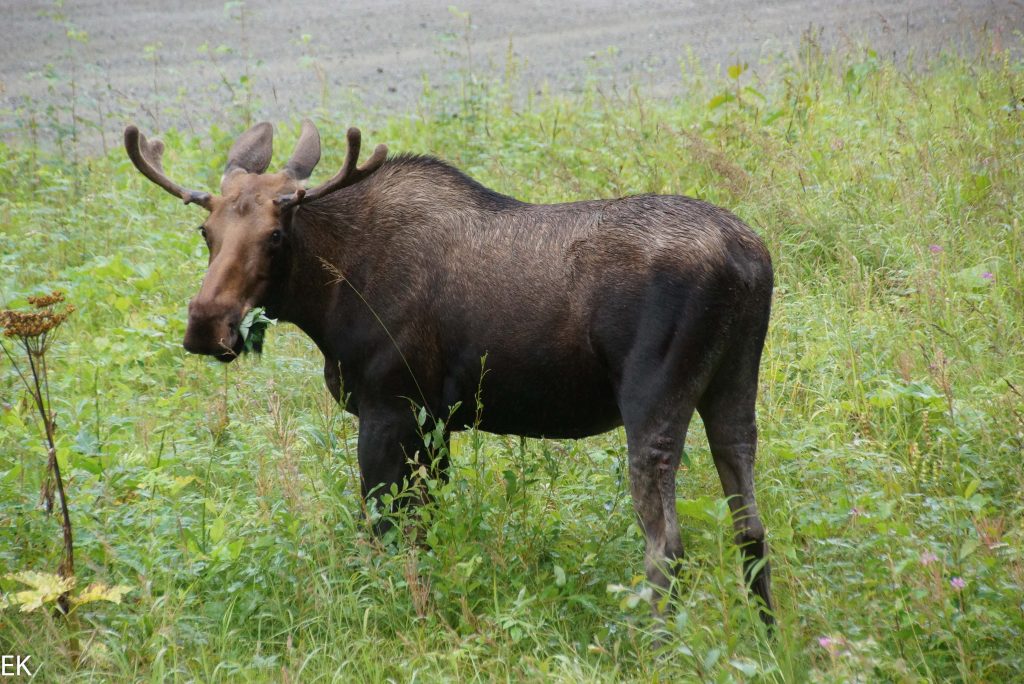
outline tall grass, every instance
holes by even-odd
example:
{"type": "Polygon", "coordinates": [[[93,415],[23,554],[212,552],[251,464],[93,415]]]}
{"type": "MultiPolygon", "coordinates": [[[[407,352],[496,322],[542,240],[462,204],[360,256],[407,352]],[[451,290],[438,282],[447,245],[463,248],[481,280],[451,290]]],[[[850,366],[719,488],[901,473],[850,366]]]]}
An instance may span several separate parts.
{"type": "MultiPolygon", "coordinates": [[[[759,501],[770,535],[780,625],[773,641],[764,637],[742,582],[725,503],[698,423],[691,432],[679,506],[688,550],[674,612],[662,626],[651,621],[640,581],[642,537],[631,512],[621,431],[573,443],[465,433],[454,443],[454,476],[407,531],[428,543],[371,536],[359,498],[355,458],[356,421],[333,405],[320,379],[321,361],[303,335],[284,325],[271,330],[264,359],[223,367],[181,351],[186,301],[197,288],[205,263],[197,211],[174,202],[136,173],[122,152],[70,162],[26,141],[1,147],[0,166],[0,302],[16,307],[29,294],[57,286],[81,307],[52,354],[59,459],[73,501],[79,576],[135,588],[122,605],[94,604],[65,620],[44,612],[0,611],[0,653],[30,653],[41,680],[356,680],[1003,681],[1024,677],[1024,459],[1024,231],[1020,225],[1024,196],[1024,63],[1006,53],[944,57],[910,71],[868,52],[826,55],[810,43],[763,82],[738,66],[717,77],[688,69],[677,100],[651,100],[635,89],[609,91],[594,82],[580,96],[509,97],[504,85],[476,83],[455,99],[428,89],[415,113],[356,121],[325,110],[319,118],[326,153],[318,174],[332,174],[342,161],[346,125],[358,122],[367,141],[446,158],[491,187],[529,201],[550,202],[648,192],[691,194],[731,208],[766,238],[776,262],[777,289],[760,394],[759,501]]],[[[56,566],[55,522],[35,510],[41,477],[30,407],[9,367],[0,374],[0,569],[44,569],[56,566]]],[[[215,187],[235,130],[198,135],[167,132],[167,169],[185,185],[215,187]]],[[[299,129],[281,126],[277,150],[283,160],[299,129]]]]}

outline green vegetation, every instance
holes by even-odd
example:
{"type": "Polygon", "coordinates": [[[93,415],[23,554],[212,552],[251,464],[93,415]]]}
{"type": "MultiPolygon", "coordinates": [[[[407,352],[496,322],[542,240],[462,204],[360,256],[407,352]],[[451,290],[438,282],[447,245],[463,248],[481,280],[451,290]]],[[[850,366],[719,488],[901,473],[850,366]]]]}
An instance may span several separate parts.
{"type": "MultiPolygon", "coordinates": [[[[51,154],[29,140],[0,149],[0,304],[23,307],[27,296],[60,288],[78,308],[48,353],[57,453],[74,521],[77,583],[117,587],[119,602],[87,602],[65,619],[46,609],[0,608],[0,653],[29,653],[40,680],[353,681],[591,681],[1007,681],[1024,678],[1024,238],[1024,63],[1004,53],[899,68],[868,51],[847,58],[821,54],[809,41],[793,63],[774,65],[766,82],[737,65],[718,77],[684,68],[684,96],[668,102],[591,86],[577,96],[515,99],[505,86],[467,82],[456,97],[428,89],[415,115],[352,121],[351,112],[318,114],[326,154],[316,177],[334,173],[343,158],[346,125],[359,123],[367,142],[443,156],[491,187],[527,200],[545,202],[649,192],[691,194],[731,208],[766,238],[777,266],[777,294],[762,376],[758,494],[772,546],[779,627],[774,641],[765,637],[744,588],[727,512],[698,420],[691,430],[679,504],[688,550],[674,611],[661,627],[652,620],[642,592],[642,537],[631,512],[621,431],[578,442],[527,440],[468,432],[456,439],[452,483],[432,487],[437,500],[383,541],[372,538],[359,494],[354,449],[358,424],[332,403],[321,379],[321,358],[297,329],[279,324],[267,332],[265,354],[224,367],[181,350],[186,305],[205,268],[205,248],[195,232],[202,210],[181,206],[139,175],[119,148],[101,157],[51,154]]],[[[0,380],[0,569],[54,573],[61,559],[60,522],[37,506],[46,471],[35,409],[6,361],[0,380]]],[[[236,129],[200,137],[168,131],[165,165],[184,185],[215,188],[236,129]]],[[[278,154],[288,154],[299,127],[279,130],[278,154]]],[[[23,586],[9,575],[0,584],[12,605],[23,586]]]]}

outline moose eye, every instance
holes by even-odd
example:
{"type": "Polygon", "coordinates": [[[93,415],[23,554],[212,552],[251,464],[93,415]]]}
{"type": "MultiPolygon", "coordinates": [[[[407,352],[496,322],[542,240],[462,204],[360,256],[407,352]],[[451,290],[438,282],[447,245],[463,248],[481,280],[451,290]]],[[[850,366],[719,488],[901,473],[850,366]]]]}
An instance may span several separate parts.
{"type": "Polygon", "coordinates": [[[201,235],[204,239],[204,240],[208,240],[207,230],[206,229],[204,225],[200,225],[197,230],[198,230],[201,235]]]}
{"type": "Polygon", "coordinates": [[[270,234],[269,239],[272,245],[276,245],[280,244],[283,238],[283,234],[280,229],[276,229],[270,234]]]}

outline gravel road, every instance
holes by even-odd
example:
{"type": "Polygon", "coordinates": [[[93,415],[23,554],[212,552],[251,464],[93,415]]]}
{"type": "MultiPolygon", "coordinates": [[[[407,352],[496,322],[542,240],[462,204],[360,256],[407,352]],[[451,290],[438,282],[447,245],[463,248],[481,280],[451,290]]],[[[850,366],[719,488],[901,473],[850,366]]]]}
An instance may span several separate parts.
{"type": "Polygon", "coordinates": [[[239,79],[247,75],[261,116],[281,120],[308,113],[325,100],[345,100],[374,112],[413,110],[427,78],[433,85],[451,83],[460,67],[482,75],[504,73],[511,55],[519,68],[520,88],[576,90],[588,75],[613,82],[639,81],[654,95],[671,95],[681,87],[680,60],[689,50],[707,66],[743,61],[763,70],[773,56],[794,54],[806,29],[816,27],[823,45],[845,47],[865,40],[881,54],[926,56],[946,47],[969,50],[989,49],[991,41],[1020,46],[1013,32],[1024,30],[1024,3],[1020,0],[863,0],[855,3],[827,0],[736,0],[730,3],[689,0],[603,0],[491,2],[440,0],[320,0],[316,3],[261,0],[224,3],[193,0],[65,0],[62,17],[54,17],[51,3],[34,0],[5,0],[0,8],[0,133],[5,139],[22,135],[27,120],[47,121],[47,105],[56,105],[68,120],[72,98],[81,121],[103,121],[79,134],[111,142],[125,120],[131,119],[154,131],[173,126],[200,129],[231,116],[229,102],[247,97],[239,79]],[[67,35],[67,26],[85,34],[67,35]]]}

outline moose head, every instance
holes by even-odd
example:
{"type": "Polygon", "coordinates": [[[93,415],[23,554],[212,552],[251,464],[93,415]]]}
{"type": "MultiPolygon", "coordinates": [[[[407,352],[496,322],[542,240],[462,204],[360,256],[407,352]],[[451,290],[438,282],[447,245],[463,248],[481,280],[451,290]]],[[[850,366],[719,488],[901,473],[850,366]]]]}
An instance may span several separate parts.
{"type": "Polygon", "coordinates": [[[190,301],[187,327],[183,343],[188,352],[213,356],[226,363],[237,357],[244,343],[238,326],[250,308],[263,305],[275,276],[285,267],[290,221],[293,209],[363,180],[381,166],[387,154],[386,145],[378,145],[365,164],[357,167],[361,140],[359,129],[349,128],[347,157],[340,171],[328,181],[308,191],[305,186],[321,156],[320,135],[311,121],[304,120],[295,150],[283,169],[276,173],[265,173],[271,161],[273,129],[269,123],[258,123],[239,137],[229,152],[219,195],[187,189],[169,179],[162,168],[163,142],[148,139],[132,124],[125,129],[125,147],[130,158],[142,175],[187,204],[198,204],[210,213],[199,229],[209,249],[209,265],[198,294],[190,301]]]}

